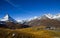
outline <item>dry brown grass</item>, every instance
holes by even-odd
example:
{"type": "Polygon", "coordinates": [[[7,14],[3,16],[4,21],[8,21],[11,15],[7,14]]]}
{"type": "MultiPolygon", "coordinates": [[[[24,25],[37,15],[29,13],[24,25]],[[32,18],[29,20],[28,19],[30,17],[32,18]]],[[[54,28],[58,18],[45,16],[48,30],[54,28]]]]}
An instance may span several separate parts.
{"type": "Polygon", "coordinates": [[[19,29],[14,30],[8,29],[4,29],[0,28],[0,38],[52,38],[59,37],[60,38],[60,32],[57,32],[49,30],[44,30],[42,29],[38,30],[34,27],[32,28],[19,29]],[[16,34],[13,36],[11,35],[16,34]]]}

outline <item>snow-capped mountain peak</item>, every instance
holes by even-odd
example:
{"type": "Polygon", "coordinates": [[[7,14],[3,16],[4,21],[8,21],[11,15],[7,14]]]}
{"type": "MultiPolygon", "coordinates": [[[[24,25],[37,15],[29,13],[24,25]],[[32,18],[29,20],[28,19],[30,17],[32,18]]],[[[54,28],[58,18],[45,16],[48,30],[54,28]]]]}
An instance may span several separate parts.
{"type": "Polygon", "coordinates": [[[53,18],[54,19],[59,20],[60,22],[60,14],[56,14],[58,15],[54,15],[53,18]]]}
{"type": "Polygon", "coordinates": [[[44,14],[44,16],[50,19],[54,18],[53,17],[53,15],[49,14],[44,14]]]}
{"type": "Polygon", "coordinates": [[[9,20],[10,18],[8,17],[11,17],[7,14],[2,18],[5,20],[9,20]]]}
{"type": "Polygon", "coordinates": [[[10,14],[6,14],[1,20],[0,18],[0,21],[7,21],[12,22],[16,22],[13,18],[8,15],[10,14]]]}
{"type": "Polygon", "coordinates": [[[46,18],[51,19],[53,18],[53,15],[49,14],[45,14],[37,18],[40,20],[41,19],[48,19],[46,18]]]}
{"type": "Polygon", "coordinates": [[[60,14],[56,14],[53,18],[60,18],[60,14]]]}

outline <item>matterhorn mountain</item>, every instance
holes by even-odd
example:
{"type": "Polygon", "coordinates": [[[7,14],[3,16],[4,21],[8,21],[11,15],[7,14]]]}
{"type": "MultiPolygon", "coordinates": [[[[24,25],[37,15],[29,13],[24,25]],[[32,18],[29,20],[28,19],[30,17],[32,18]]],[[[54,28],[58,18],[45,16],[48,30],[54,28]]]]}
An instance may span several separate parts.
{"type": "Polygon", "coordinates": [[[21,23],[18,23],[17,20],[13,19],[9,14],[7,14],[1,19],[0,20],[0,27],[5,28],[14,29],[18,29],[16,28],[20,29],[18,28],[25,28],[30,26],[26,25],[25,25],[21,23]]]}
{"type": "Polygon", "coordinates": [[[16,20],[9,16],[9,14],[7,14],[1,19],[0,20],[1,21],[8,22],[12,22],[16,23],[16,20]]]}

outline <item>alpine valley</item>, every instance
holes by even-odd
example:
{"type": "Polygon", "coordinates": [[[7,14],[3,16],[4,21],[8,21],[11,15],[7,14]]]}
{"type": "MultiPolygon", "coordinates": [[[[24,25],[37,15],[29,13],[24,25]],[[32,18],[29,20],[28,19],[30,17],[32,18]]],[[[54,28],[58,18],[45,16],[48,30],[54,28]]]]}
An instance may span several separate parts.
{"type": "Polygon", "coordinates": [[[51,14],[45,14],[41,16],[36,16],[32,18],[26,19],[28,20],[23,20],[19,21],[14,19],[8,14],[7,14],[2,18],[0,20],[0,38],[60,38],[60,14],[53,15],[51,14]]]}

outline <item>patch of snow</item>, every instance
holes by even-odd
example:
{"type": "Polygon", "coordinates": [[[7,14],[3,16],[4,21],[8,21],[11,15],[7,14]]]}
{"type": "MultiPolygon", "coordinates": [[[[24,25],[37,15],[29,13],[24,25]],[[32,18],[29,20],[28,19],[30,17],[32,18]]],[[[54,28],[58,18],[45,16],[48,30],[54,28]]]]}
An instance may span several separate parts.
{"type": "Polygon", "coordinates": [[[39,18],[36,16],[32,17],[34,18],[30,18],[26,21],[29,21],[39,18]]]}

